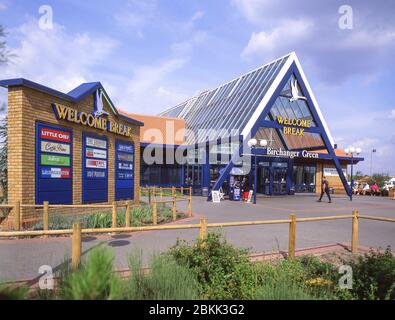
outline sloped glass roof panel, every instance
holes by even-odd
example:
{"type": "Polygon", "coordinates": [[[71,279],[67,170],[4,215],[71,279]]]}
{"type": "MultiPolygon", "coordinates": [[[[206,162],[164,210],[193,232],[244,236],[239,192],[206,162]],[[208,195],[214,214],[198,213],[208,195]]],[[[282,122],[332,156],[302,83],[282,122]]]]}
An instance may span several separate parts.
{"type": "Polygon", "coordinates": [[[210,140],[214,140],[220,137],[226,137],[231,130],[237,129],[240,135],[254,113],[276,77],[289,56],[287,55],[248,73],[210,91],[207,91],[199,95],[186,107],[186,102],[164,112],[160,115],[175,115],[185,119],[187,130],[187,144],[204,142],[207,138],[210,140]],[[195,140],[198,131],[203,129],[208,130],[208,135],[201,135],[200,140],[195,140]],[[189,130],[194,134],[189,134],[189,130]],[[177,107],[182,110],[176,110],[177,107]]]}

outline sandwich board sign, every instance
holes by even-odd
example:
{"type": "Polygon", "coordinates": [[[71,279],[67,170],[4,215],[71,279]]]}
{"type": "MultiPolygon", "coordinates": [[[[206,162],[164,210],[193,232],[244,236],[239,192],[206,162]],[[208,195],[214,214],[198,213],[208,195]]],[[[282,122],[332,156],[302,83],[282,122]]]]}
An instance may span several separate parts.
{"type": "Polygon", "coordinates": [[[253,190],[250,190],[248,196],[247,202],[251,203],[253,194],[253,190]]]}
{"type": "Polygon", "coordinates": [[[220,195],[219,191],[212,191],[212,202],[215,203],[220,203],[220,195]]]}

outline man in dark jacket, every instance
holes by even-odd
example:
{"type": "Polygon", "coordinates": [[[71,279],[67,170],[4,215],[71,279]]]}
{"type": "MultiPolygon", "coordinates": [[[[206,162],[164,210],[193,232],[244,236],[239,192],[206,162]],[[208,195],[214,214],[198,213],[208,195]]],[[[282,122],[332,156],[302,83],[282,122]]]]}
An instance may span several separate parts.
{"type": "Polygon", "coordinates": [[[331,203],[331,199],[329,191],[329,183],[325,176],[324,175],[322,179],[321,190],[321,195],[318,201],[319,202],[321,202],[322,198],[325,192],[328,197],[329,201],[329,203],[331,203]]]}

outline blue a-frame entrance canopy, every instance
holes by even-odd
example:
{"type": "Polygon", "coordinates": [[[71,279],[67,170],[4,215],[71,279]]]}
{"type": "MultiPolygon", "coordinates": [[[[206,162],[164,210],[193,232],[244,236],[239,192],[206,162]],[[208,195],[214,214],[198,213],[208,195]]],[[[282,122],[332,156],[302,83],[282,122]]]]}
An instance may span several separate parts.
{"type": "Polygon", "coordinates": [[[220,143],[227,139],[240,141],[238,149],[234,151],[229,162],[221,172],[213,187],[213,191],[219,189],[246,148],[248,140],[253,137],[263,138],[275,141],[278,145],[273,147],[279,147],[289,150],[326,150],[328,153],[319,157],[332,160],[347,193],[351,197],[351,189],[347,182],[338,157],[334,149],[334,142],[327,125],[298,59],[297,55],[293,52],[212,90],[205,91],[194,97],[176,106],[161,113],[160,116],[176,117],[185,119],[187,131],[186,141],[190,148],[200,147],[213,141],[220,143]],[[277,116],[288,118],[308,119],[312,125],[308,128],[304,128],[304,136],[297,138],[283,134],[282,130],[285,126],[275,121],[277,116]],[[291,83],[297,83],[298,91],[303,99],[290,100],[292,90],[291,83]],[[237,136],[231,133],[235,128],[238,132],[237,136]],[[203,135],[199,135],[199,131],[205,130],[203,135]]]}

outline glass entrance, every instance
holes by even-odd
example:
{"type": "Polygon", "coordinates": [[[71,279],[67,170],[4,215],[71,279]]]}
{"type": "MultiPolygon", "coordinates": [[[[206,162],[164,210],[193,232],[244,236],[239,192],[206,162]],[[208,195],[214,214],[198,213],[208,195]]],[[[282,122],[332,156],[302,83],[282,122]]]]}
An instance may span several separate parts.
{"type": "Polygon", "coordinates": [[[184,167],[185,168],[184,175],[184,186],[187,187],[192,187],[192,190],[193,194],[201,194],[202,191],[201,186],[201,166],[199,165],[189,165],[189,164],[184,167]]]}
{"type": "Polygon", "coordinates": [[[273,194],[276,195],[281,195],[286,194],[286,182],[287,172],[287,168],[275,168],[277,167],[273,168],[273,194]]]}
{"type": "Polygon", "coordinates": [[[287,184],[288,166],[288,162],[260,162],[260,167],[258,171],[258,188],[257,192],[267,195],[282,195],[287,194],[287,184]]]}

